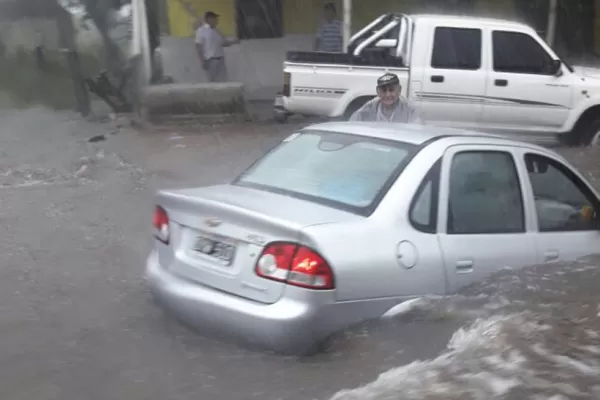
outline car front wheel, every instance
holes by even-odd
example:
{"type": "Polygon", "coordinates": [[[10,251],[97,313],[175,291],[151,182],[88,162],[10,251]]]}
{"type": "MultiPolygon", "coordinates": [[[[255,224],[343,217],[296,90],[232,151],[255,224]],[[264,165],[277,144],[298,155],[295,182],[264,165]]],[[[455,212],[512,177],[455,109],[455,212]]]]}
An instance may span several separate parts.
{"type": "Polygon", "coordinates": [[[600,116],[594,116],[587,121],[579,128],[571,134],[566,136],[570,137],[569,138],[569,143],[568,144],[572,145],[591,146],[595,146],[600,147],[600,116]]]}

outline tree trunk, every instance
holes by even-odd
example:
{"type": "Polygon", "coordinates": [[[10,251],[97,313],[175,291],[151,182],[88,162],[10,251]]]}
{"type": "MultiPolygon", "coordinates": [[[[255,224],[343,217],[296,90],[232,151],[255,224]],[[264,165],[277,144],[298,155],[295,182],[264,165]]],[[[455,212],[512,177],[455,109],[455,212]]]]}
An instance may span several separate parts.
{"type": "Polygon", "coordinates": [[[85,118],[91,113],[91,107],[89,95],[84,84],[84,78],[79,58],[77,52],[75,37],[75,31],[71,14],[57,4],[56,22],[58,28],[60,44],[62,49],[66,56],[68,66],[73,82],[74,93],[77,104],[77,109],[85,118]]]}
{"type": "Polygon", "coordinates": [[[112,77],[118,78],[123,74],[124,64],[119,46],[112,39],[109,34],[110,29],[109,22],[109,13],[111,10],[111,5],[109,1],[95,0],[84,0],[83,3],[87,12],[100,34],[106,54],[106,67],[112,77]]]}

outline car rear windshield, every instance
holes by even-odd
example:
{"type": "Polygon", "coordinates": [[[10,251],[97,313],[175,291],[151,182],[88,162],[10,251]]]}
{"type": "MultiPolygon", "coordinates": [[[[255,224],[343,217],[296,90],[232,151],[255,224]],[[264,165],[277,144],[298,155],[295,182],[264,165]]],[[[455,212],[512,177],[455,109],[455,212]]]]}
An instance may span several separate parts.
{"type": "Polygon", "coordinates": [[[319,203],[364,215],[370,214],[375,208],[416,150],[417,146],[406,143],[348,134],[318,131],[304,131],[292,135],[258,161],[239,177],[233,184],[279,193],[319,203]]]}

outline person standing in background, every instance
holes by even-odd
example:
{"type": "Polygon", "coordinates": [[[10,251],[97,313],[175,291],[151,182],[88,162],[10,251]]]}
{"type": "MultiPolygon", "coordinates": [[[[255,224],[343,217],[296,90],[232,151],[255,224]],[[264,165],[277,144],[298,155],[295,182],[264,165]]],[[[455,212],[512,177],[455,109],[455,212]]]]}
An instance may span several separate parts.
{"type": "Polygon", "coordinates": [[[315,50],[325,52],[343,52],[343,43],[342,22],[336,18],[337,14],[335,4],[331,3],[327,3],[324,8],[324,14],[325,18],[318,29],[315,45],[315,50]]]}
{"type": "Polygon", "coordinates": [[[211,11],[207,11],[204,16],[204,24],[197,29],[196,34],[196,47],[202,66],[206,73],[210,82],[223,82],[227,80],[227,72],[224,54],[224,47],[239,43],[239,39],[226,39],[217,29],[219,15],[211,11]]]}

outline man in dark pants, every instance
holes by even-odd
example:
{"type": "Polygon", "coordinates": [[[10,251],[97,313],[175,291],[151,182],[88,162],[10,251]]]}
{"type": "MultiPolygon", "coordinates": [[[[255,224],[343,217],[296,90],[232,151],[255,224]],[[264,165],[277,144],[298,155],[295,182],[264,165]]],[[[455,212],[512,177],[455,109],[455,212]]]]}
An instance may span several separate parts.
{"type": "Polygon", "coordinates": [[[386,73],[377,80],[377,97],[371,100],[365,104],[351,116],[350,121],[390,122],[421,123],[420,117],[416,109],[411,105],[407,99],[401,97],[401,87],[399,79],[397,75],[392,73],[386,73]]]}

